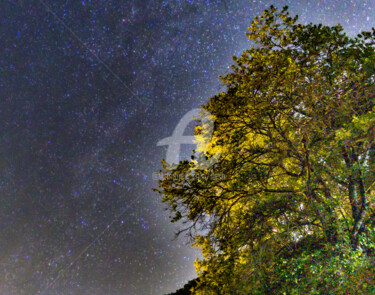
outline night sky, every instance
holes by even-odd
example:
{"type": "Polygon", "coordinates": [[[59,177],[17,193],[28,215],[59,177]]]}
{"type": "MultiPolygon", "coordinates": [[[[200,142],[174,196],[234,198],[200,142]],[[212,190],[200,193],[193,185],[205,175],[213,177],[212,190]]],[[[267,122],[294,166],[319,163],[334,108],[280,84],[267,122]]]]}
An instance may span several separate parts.
{"type": "MultiPolygon", "coordinates": [[[[375,26],[375,1],[223,1],[184,0],[166,1],[124,0],[44,1],[0,0],[0,7],[0,294],[103,294],[158,295],[174,291],[196,276],[193,263],[199,252],[190,248],[183,237],[173,241],[177,226],[170,223],[159,196],[151,190],[158,185],[151,175],[161,169],[161,159],[166,157],[167,147],[156,146],[157,142],[170,135],[184,114],[204,103],[222,88],[218,76],[229,72],[233,57],[251,46],[245,34],[252,18],[273,4],[278,8],[288,5],[292,14],[299,14],[301,23],[311,22],[329,25],[341,24],[348,33],[355,34],[375,26]]],[[[194,146],[185,146],[182,150],[187,154],[194,146]]]]}

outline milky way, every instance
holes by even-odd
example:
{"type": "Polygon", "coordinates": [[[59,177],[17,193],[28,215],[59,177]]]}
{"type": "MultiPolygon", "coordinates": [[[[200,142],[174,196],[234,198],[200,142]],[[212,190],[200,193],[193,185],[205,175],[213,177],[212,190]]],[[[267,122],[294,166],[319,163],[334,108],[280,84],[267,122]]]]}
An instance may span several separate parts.
{"type": "Polygon", "coordinates": [[[340,23],[351,36],[375,25],[375,3],[371,1],[176,1],[148,1],[140,0],[118,1],[50,1],[3,0],[0,4],[0,192],[0,294],[163,294],[173,291],[195,276],[193,262],[199,253],[188,246],[184,238],[173,240],[177,226],[171,224],[159,196],[151,191],[158,183],[152,179],[152,174],[161,168],[160,161],[166,154],[166,147],[158,147],[156,142],[171,135],[180,118],[186,113],[204,103],[222,88],[217,76],[229,73],[233,57],[251,46],[245,34],[252,18],[273,4],[277,7],[288,5],[292,14],[299,14],[301,23],[311,22],[332,25],[340,23]]]}

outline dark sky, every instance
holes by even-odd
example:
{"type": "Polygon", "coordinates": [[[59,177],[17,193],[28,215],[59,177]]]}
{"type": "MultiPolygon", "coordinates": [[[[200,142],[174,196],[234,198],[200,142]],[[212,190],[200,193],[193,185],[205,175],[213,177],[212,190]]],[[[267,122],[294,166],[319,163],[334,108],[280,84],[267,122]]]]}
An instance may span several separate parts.
{"type": "Polygon", "coordinates": [[[0,294],[105,294],[156,295],[174,291],[195,276],[193,262],[198,253],[187,246],[184,239],[173,240],[177,227],[171,224],[159,196],[150,190],[158,185],[151,176],[161,168],[160,161],[165,156],[167,148],[155,146],[158,141],[171,135],[176,125],[185,113],[205,102],[221,88],[218,76],[229,72],[231,57],[250,47],[245,33],[253,18],[272,4],[280,8],[287,4],[293,14],[299,14],[301,23],[315,22],[331,25],[341,23],[350,35],[375,26],[375,1],[267,1],[195,0],[155,1],[133,0],[52,1],[0,0],[0,290],[0,294]]]}

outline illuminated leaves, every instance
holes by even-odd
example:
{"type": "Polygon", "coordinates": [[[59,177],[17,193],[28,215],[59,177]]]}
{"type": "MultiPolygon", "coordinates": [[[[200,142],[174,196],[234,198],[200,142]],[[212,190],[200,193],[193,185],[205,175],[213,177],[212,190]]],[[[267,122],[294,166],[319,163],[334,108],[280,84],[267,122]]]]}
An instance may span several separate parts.
{"type": "Polygon", "coordinates": [[[231,73],[221,78],[228,90],[211,98],[203,108],[212,114],[215,121],[213,136],[209,138],[197,129],[198,141],[206,143],[208,156],[221,152],[218,162],[207,170],[194,169],[194,163],[181,162],[175,170],[166,170],[167,174],[187,175],[183,180],[161,180],[158,189],[174,215],[171,220],[186,221],[183,230],[202,251],[203,259],[195,262],[201,280],[195,289],[195,294],[301,294],[308,290],[313,294],[325,293],[327,286],[340,293],[346,285],[344,278],[350,280],[359,279],[351,273],[356,267],[368,271],[367,255],[371,255],[375,237],[368,228],[375,216],[374,184],[375,180],[375,115],[374,66],[375,62],[374,33],[365,33],[353,39],[349,38],[340,26],[330,27],[311,24],[297,24],[297,17],[291,18],[286,7],[278,12],[273,6],[252,22],[248,35],[255,45],[234,60],[231,73]],[[319,282],[319,276],[326,276],[325,286],[319,282]],[[214,175],[224,175],[220,179],[214,175]]]}

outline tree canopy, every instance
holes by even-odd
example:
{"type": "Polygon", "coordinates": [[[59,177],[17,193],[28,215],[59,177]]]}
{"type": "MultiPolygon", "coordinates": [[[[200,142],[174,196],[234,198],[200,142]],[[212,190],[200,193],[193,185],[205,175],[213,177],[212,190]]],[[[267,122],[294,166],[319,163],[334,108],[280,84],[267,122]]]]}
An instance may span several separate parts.
{"type": "MultiPolygon", "coordinates": [[[[173,169],[163,162],[165,178],[159,181],[158,191],[171,211],[171,221],[183,221],[181,232],[189,235],[194,245],[202,249],[203,259],[195,261],[200,281],[194,289],[194,294],[344,294],[371,294],[375,288],[373,259],[375,244],[374,220],[375,174],[375,88],[375,30],[352,37],[348,36],[340,25],[330,27],[319,24],[299,24],[297,16],[291,17],[286,6],[280,11],[272,6],[252,21],[248,34],[253,46],[234,59],[232,71],[221,79],[227,90],[217,94],[201,107],[211,113],[216,124],[206,154],[208,158],[217,152],[221,155],[216,164],[206,169],[195,169],[196,162],[182,161],[173,169]],[[167,177],[172,175],[183,175],[183,177],[167,177]]],[[[196,133],[198,139],[204,133],[197,126],[196,133]]]]}
{"type": "Polygon", "coordinates": [[[188,295],[192,294],[190,290],[194,288],[197,284],[199,281],[199,279],[195,279],[191,280],[187,283],[184,286],[184,287],[180,289],[173,293],[167,295],[188,295]]]}

